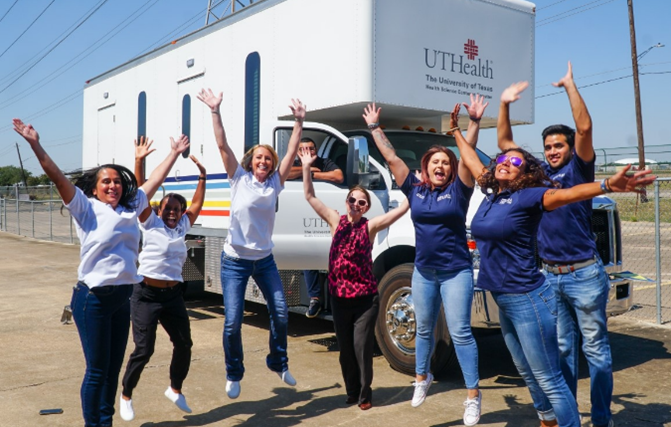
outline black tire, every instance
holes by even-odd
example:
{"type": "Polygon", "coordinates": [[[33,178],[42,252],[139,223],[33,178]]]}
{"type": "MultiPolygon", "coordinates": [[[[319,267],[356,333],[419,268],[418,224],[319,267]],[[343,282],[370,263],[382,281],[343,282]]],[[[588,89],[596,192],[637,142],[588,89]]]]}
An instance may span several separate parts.
{"type": "MultiPolygon", "coordinates": [[[[378,286],[380,307],[375,327],[375,334],[379,348],[393,369],[409,375],[415,375],[415,327],[414,306],[412,302],[411,280],[414,264],[406,263],[393,268],[385,274],[378,286]]],[[[445,320],[442,308],[435,332],[436,343],[431,362],[431,368],[434,375],[440,373],[450,365],[456,358],[454,349],[445,320]]]]}

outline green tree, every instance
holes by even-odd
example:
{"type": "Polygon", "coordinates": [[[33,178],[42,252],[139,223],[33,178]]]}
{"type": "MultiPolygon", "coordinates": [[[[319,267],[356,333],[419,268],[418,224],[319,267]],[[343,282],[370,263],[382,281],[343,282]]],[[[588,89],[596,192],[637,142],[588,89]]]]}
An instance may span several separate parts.
{"type": "MultiPolygon", "coordinates": [[[[9,186],[23,181],[21,169],[15,166],[5,166],[0,168],[0,186],[9,186]]],[[[25,171],[26,177],[26,181],[32,175],[29,171],[25,171]]]]}

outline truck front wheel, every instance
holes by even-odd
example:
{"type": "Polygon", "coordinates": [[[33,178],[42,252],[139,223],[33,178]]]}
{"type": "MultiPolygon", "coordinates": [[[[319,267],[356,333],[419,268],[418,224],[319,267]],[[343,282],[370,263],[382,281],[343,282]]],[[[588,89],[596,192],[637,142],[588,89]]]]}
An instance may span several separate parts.
{"type": "MultiPolygon", "coordinates": [[[[400,372],[411,375],[415,375],[415,344],[416,326],[414,306],[412,299],[411,281],[414,264],[406,263],[393,268],[385,274],[378,286],[380,307],[375,329],[375,333],[378,345],[391,367],[400,372]]],[[[431,363],[432,371],[435,375],[444,369],[456,358],[445,320],[442,307],[434,334],[436,344],[431,363]]]]}

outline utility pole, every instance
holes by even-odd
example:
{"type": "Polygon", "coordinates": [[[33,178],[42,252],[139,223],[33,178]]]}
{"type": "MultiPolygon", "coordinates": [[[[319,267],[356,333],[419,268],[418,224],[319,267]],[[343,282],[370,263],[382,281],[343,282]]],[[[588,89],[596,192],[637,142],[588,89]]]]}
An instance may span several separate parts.
{"type": "Polygon", "coordinates": [[[18,143],[15,143],[16,145],[18,155],[19,159],[22,176],[24,187],[27,187],[27,183],[25,173],[23,166],[18,143]]]}
{"type": "MultiPolygon", "coordinates": [[[[633,6],[633,0],[627,0],[628,8],[630,36],[632,68],[634,85],[635,107],[638,143],[639,170],[645,170],[645,156],[643,130],[639,80],[638,59],[636,44],[635,28],[633,6]]],[[[641,202],[643,203],[647,202],[647,196],[644,191],[641,195],[641,202]]]]}

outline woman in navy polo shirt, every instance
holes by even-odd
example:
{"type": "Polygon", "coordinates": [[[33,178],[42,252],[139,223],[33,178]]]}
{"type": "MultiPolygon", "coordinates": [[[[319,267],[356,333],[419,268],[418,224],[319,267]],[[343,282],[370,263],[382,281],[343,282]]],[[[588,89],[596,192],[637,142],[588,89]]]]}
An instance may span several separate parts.
{"type": "Polygon", "coordinates": [[[14,128],[30,145],[47,176],[54,182],[65,206],[73,217],[81,247],[80,252],[81,261],[78,270],[78,282],[74,289],[70,305],[80,338],[86,364],[86,371],[81,388],[81,403],[86,427],[103,427],[112,425],[118,379],[127,343],[130,324],[130,298],[134,284],[143,280],[137,273],[137,262],[140,234],[137,221],[145,221],[152,212],[147,200],[152,197],[176,160],[189,146],[188,138],[182,136],[176,143],[171,137],[171,149],[169,155],[154,171],[145,184],[139,188],[132,172],[121,165],[107,164],[85,171],[73,185],[40,145],[38,132],[30,125],[14,118],[14,128]]]}
{"type": "MultiPolygon", "coordinates": [[[[411,404],[415,408],[423,403],[433,379],[430,369],[430,361],[434,345],[434,331],[438,318],[442,301],[448,327],[464,377],[468,394],[465,404],[464,423],[469,426],[477,424],[480,416],[480,401],[477,345],[471,331],[471,309],[473,294],[473,275],[472,262],[467,245],[465,223],[468,206],[473,191],[474,183],[471,173],[448,148],[436,145],[430,148],[421,159],[421,180],[412,174],[406,164],[400,159],[379,125],[380,109],[373,104],[366,107],[363,116],[372,132],[376,145],[388,163],[396,182],[408,198],[415,230],[416,254],[412,282],[413,299],[416,319],[416,375],[415,388],[411,404]]],[[[483,103],[483,98],[471,96],[471,106],[465,104],[471,118],[468,137],[472,144],[476,143],[480,120],[488,103],[483,103]]]]}
{"type": "MultiPolygon", "coordinates": [[[[481,262],[477,286],[490,291],[499,307],[500,322],[505,341],[520,374],[526,382],[543,426],[580,427],[580,421],[576,402],[563,377],[559,365],[559,354],[556,330],[556,303],[554,291],[537,266],[534,254],[534,244],[542,214],[570,203],[586,200],[606,192],[636,191],[653,181],[655,177],[645,177],[650,171],[637,172],[632,178],[625,175],[628,167],[602,182],[582,184],[566,189],[548,188],[553,184],[543,171],[540,163],[529,153],[519,148],[509,149],[498,155],[494,164],[486,168],[457,128],[454,133],[464,163],[476,178],[486,195],[471,223],[471,230],[480,251],[481,262]]],[[[456,128],[459,116],[455,110],[451,117],[451,127],[456,128]]]]}

